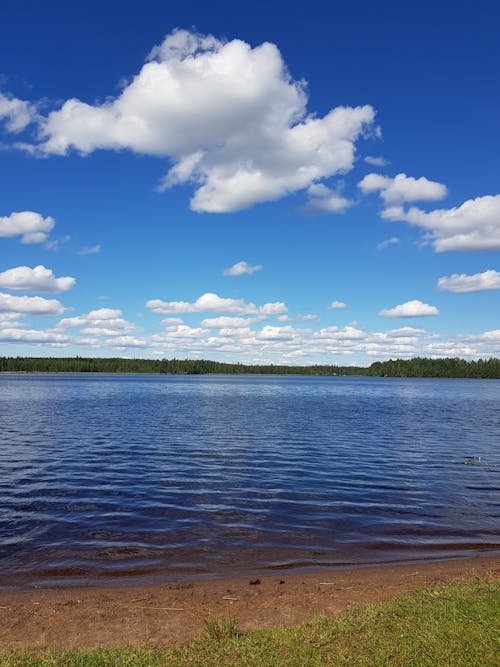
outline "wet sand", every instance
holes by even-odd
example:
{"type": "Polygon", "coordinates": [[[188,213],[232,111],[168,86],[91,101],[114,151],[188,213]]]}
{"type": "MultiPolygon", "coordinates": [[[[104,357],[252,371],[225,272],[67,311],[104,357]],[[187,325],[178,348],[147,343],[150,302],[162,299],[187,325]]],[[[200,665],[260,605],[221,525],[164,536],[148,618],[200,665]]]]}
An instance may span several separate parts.
{"type": "Polygon", "coordinates": [[[334,615],[344,610],[382,601],[423,587],[463,580],[475,575],[500,577],[500,556],[478,556],[472,558],[413,564],[329,570],[290,574],[285,571],[272,575],[153,585],[104,588],[67,588],[0,593],[0,609],[2,613],[0,628],[0,648],[13,650],[87,649],[118,646],[162,646],[182,643],[204,632],[206,618],[234,616],[241,630],[290,625],[309,621],[319,614],[334,615]]]}

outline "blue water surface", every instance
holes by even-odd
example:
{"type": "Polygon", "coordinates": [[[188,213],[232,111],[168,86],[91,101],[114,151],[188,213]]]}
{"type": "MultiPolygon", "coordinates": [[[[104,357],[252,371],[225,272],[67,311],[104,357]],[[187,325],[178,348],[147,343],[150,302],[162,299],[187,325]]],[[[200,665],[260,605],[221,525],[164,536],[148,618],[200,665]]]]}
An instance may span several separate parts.
{"type": "Polygon", "coordinates": [[[500,381],[484,380],[266,376],[54,375],[0,375],[0,584],[4,586],[171,580],[265,571],[412,561],[496,552],[500,550],[500,381]],[[480,465],[464,465],[467,456],[481,456],[480,465]]]}

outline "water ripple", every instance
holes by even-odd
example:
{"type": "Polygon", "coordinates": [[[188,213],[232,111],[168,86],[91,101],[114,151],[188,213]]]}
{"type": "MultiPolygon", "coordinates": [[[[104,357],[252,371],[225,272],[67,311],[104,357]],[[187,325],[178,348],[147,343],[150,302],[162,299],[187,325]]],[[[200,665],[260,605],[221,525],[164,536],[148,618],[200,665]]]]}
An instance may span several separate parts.
{"type": "Polygon", "coordinates": [[[0,375],[0,584],[76,583],[109,580],[164,580],[283,568],[298,568],[450,557],[499,548],[500,427],[499,382],[471,380],[405,380],[374,378],[93,376],[77,375],[0,375]],[[464,466],[465,456],[481,455],[482,465],[464,466]]]}

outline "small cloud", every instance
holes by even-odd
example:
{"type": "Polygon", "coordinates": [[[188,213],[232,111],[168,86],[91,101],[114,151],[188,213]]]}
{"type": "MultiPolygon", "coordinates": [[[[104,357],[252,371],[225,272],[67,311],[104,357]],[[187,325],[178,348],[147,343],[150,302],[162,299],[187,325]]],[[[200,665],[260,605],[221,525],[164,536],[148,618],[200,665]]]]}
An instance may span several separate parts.
{"type": "Polygon", "coordinates": [[[364,162],[370,165],[375,166],[382,167],[386,166],[390,164],[390,162],[384,158],[379,156],[380,157],[371,156],[367,156],[364,158],[364,162]]]}
{"type": "Polygon", "coordinates": [[[109,300],[110,297],[106,295],[101,295],[97,297],[99,298],[97,299],[102,300],[109,300]]]}
{"type": "Polygon", "coordinates": [[[320,318],[315,314],[298,314],[294,319],[294,321],[299,322],[316,321],[320,318]]]}
{"type": "Polygon", "coordinates": [[[398,244],[401,240],[397,237],[392,237],[390,238],[385,240],[381,242],[376,246],[378,250],[382,250],[392,245],[398,244]]]}
{"type": "Polygon", "coordinates": [[[435,307],[417,300],[413,300],[402,304],[398,305],[391,309],[381,310],[378,314],[383,317],[394,318],[434,316],[439,315],[439,310],[435,307]]]}
{"type": "Polygon", "coordinates": [[[313,184],[308,189],[309,200],[303,208],[304,213],[319,214],[337,214],[344,213],[347,209],[353,205],[352,201],[342,196],[339,190],[334,190],[329,188],[323,184],[313,184]]]}
{"type": "Polygon", "coordinates": [[[345,309],[347,306],[347,304],[343,302],[333,300],[327,308],[329,310],[334,310],[345,309]]]}
{"type": "Polygon", "coordinates": [[[45,315],[49,316],[62,314],[65,310],[59,301],[46,299],[38,296],[33,297],[23,296],[18,297],[3,293],[0,293],[0,312],[12,312],[20,314],[45,315]]]}
{"type": "Polygon", "coordinates": [[[293,318],[287,315],[281,315],[276,319],[283,322],[297,322],[318,321],[319,317],[315,314],[299,314],[293,318]]]}
{"type": "Polygon", "coordinates": [[[437,286],[438,290],[444,290],[456,293],[476,292],[494,289],[500,289],[500,272],[493,270],[488,270],[484,272],[471,275],[461,274],[454,274],[448,277],[443,277],[439,278],[437,286]]]}
{"type": "Polygon", "coordinates": [[[248,327],[251,323],[256,321],[252,318],[234,317],[222,316],[221,317],[204,319],[201,323],[201,327],[214,328],[223,328],[227,329],[248,327]]]}
{"type": "Polygon", "coordinates": [[[78,253],[80,255],[86,255],[95,254],[99,253],[101,249],[101,245],[99,244],[94,245],[96,246],[86,247],[82,248],[78,253]]]}
{"type": "Polygon", "coordinates": [[[271,303],[267,303],[259,307],[259,311],[258,313],[260,317],[265,317],[283,314],[288,310],[286,306],[283,302],[273,302],[271,303]]]}
{"type": "Polygon", "coordinates": [[[426,212],[414,206],[405,211],[403,206],[391,206],[382,211],[381,218],[392,221],[405,221],[414,226],[422,227],[425,231],[424,240],[432,243],[436,252],[455,251],[471,252],[487,250],[491,251],[500,249],[500,195],[488,195],[465,201],[462,205],[449,209],[438,209],[426,212]]]}
{"type": "Polygon", "coordinates": [[[145,303],[146,307],[158,314],[177,314],[199,312],[215,312],[242,315],[257,315],[265,317],[272,315],[277,315],[288,312],[285,304],[281,302],[267,303],[259,307],[252,303],[247,303],[242,299],[223,298],[213,293],[204,293],[193,303],[181,301],[166,302],[158,299],[152,299],[145,303]]]}
{"type": "Polygon", "coordinates": [[[71,289],[76,284],[76,279],[71,276],[56,278],[52,270],[48,269],[42,265],[32,268],[25,266],[21,266],[10,269],[0,273],[0,287],[16,291],[36,291],[52,293],[60,293],[71,289]]]}
{"type": "Polygon", "coordinates": [[[171,317],[169,318],[165,318],[161,320],[160,325],[167,327],[174,326],[176,327],[184,324],[184,322],[182,318],[171,317]]]}
{"type": "Polygon", "coordinates": [[[228,276],[238,276],[246,274],[250,275],[254,273],[263,269],[263,265],[250,265],[245,261],[241,261],[228,268],[223,271],[223,275],[228,276]]]}
{"type": "Polygon", "coordinates": [[[19,133],[35,120],[37,116],[36,109],[33,105],[25,101],[0,93],[0,120],[4,121],[7,131],[14,133],[19,133]]]}
{"type": "Polygon", "coordinates": [[[61,239],[48,240],[44,245],[45,248],[52,251],[57,252],[60,250],[60,246],[66,243],[72,238],[68,235],[65,236],[60,238],[61,239]]]}
{"type": "Polygon", "coordinates": [[[43,243],[47,240],[49,232],[53,229],[55,223],[54,219],[49,216],[44,218],[41,214],[31,211],[24,211],[20,212],[14,212],[7,216],[0,216],[0,237],[9,237],[21,236],[21,243],[26,244],[34,244],[43,243]]]}
{"type": "Polygon", "coordinates": [[[448,192],[446,186],[437,182],[431,181],[424,177],[416,178],[410,177],[403,173],[398,174],[393,178],[373,173],[369,173],[357,184],[363,194],[367,195],[374,192],[378,192],[386,205],[393,204],[399,204],[404,202],[425,201],[434,201],[442,199],[446,196],[448,192]]]}

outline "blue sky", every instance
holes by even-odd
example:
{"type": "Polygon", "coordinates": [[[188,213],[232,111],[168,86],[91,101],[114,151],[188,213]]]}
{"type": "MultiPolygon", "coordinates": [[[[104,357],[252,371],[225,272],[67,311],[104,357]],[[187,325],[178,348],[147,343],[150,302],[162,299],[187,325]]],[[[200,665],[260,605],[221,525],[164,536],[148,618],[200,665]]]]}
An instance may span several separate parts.
{"type": "Polygon", "coordinates": [[[432,356],[490,357],[500,355],[499,291],[500,287],[500,46],[497,32],[500,16],[497,3],[366,2],[252,3],[241,7],[229,2],[141,3],[16,3],[6,0],[0,26],[0,355],[198,357],[227,361],[364,364],[391,357],[432,356]]]}

